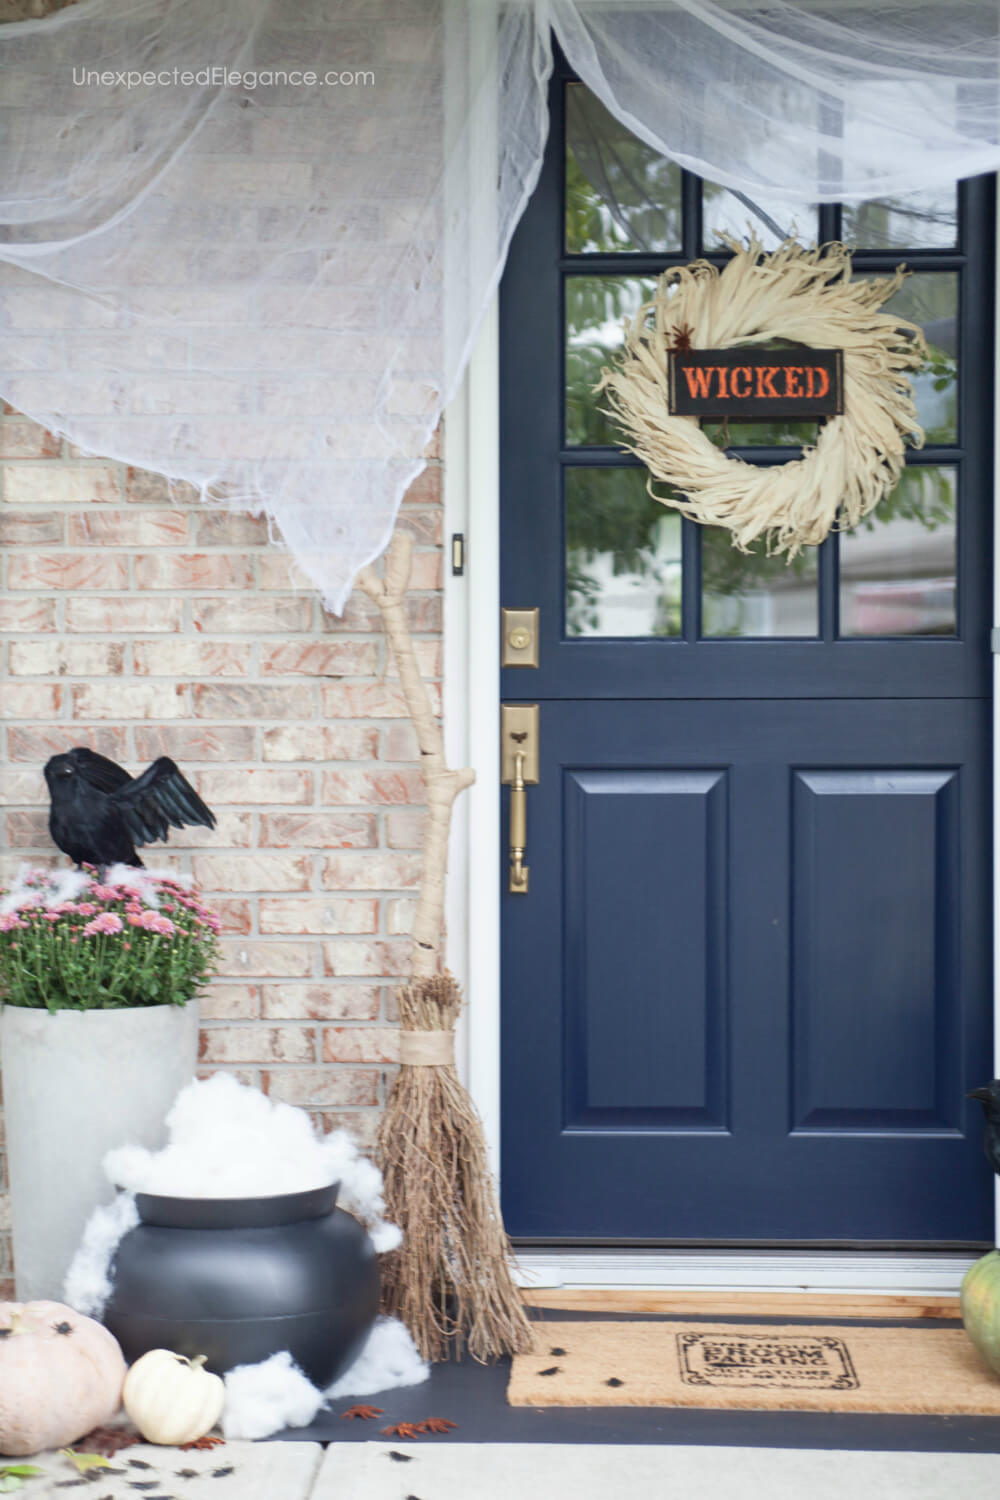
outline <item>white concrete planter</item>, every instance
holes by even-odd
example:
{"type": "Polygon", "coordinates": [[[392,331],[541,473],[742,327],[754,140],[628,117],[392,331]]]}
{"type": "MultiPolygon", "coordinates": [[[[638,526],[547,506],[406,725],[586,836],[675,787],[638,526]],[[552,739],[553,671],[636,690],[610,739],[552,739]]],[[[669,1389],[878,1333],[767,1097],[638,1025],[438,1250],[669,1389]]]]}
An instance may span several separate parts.
{"type": "Polygon", "coordinates": [[[199,1014],[197,1001],[181,1007],[168,1005],[122,1009],[56,1012],[11,1006],[0,1008],[0,1061],[10,1183],[17,1300],[51,1298],[62,1301],[62,1281],[89,1215],[98,1203],[110,1201],[115,1192],[100,1169],[106,1151],[129,1142],[155,1148],[165,1141],[164,1119],[178,1092],[193,1079],[197,1060],[199,1014]]]}

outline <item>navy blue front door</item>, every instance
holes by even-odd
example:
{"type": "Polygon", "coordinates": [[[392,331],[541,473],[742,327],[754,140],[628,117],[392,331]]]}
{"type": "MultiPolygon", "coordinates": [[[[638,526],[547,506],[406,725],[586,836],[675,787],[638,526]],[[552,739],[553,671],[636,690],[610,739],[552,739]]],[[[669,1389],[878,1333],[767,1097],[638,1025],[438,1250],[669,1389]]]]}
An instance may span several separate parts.
{"type": "MultiPolygon", "coordinates": [[[[904,259],[915,269],[896,306],[927,329],[932,358],[916,384],[928,444],[912,454],[901,486],[858,533],[834,538],[797,564],[735,553],[722,533],[701,530],[648,499],[645,471],[623,452],[592,388],[618,337],[619,318],[639,304],[659,269],[719,250],[709,231],[747,223],[774,239],[788,210],[746,203],[659,160],[565,75],[553,83],[553,136],[541,183],[515,239],[502,293],[502,603],[541,611],[540,667],[504,670],[503,701],[539,703],[540,782],[527,790],[529,893],[503,896],[502,1179],[506,1225],[518,1240],[941,1245],[992,1241],[992,1178],[981,1154],[979,1109],[963,1096],[991,1075],[989,580],[991,485],[992,182],[977,180],[919,201],[800,210],[794,229],[806,239],[856,241],[858,274],[879,274],[904,259]]],[[[781,424],[726,435],[739,456],[773,464],[796,458],[810,433],[781,424]]]]}

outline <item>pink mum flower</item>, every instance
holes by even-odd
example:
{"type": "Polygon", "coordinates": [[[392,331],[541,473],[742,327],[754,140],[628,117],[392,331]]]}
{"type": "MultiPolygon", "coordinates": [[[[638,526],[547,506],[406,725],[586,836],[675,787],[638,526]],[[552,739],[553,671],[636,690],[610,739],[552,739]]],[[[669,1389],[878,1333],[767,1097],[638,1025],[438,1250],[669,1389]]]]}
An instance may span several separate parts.
{"type": "Polygon", "coordinates": [[[0,916],[0,932],[7,932],[17,928],[24,928],[29,925],[15,913],[11,913],[0,916]]]}
{"type": "Polygon", "coordinates": [[[84,936],[107,934],[111,935],[119,933],[123,930],[123,924],[120,917],[112,912],[104,912],[88,923],[83,930],[84,936]]]}
{"type": "Polygon", "coordinates": [[[127,920],[130,925],[164,936],[173,936],[176,930],[174,924],[170,919],[151,909],[146,909],[140,913],[128,915],[127,920]]]}
{"type": "Polygon", "coordinates": [[[95,915],[99,910],[98,906],[92,902],[87,901],[76,904],[75,910],[80,916],[89,917],[95,915]]]}
{"type": "Polygon", "coordinates": [[[119,887],[94,883],[91,887],[92,894],[99,900],[106,901],[117,901],[123,898],[123,893],[119,887]]]}

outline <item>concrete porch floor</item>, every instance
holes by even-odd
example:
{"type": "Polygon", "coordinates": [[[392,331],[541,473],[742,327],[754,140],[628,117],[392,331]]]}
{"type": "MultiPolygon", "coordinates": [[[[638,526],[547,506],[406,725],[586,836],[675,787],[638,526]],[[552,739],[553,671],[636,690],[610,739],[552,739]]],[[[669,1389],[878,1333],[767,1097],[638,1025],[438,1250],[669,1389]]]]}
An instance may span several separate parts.
{"type": "Polygon", "coordinates": [[[28,1479],[22,1494],[56,1500],[64,1494],[88,1493],[100,1500],[189,1500],[205,1494],[235,1500],[510,1500],[601,1500],[624,1494],[631,1500],[678,1500],[693,1495],[738,1493],[745,1500],[840,1500],[848,1493],[852,1500],[952,1500],[961,1493],[990,1493],[1000,1475],[1000,1459],[992,1455],[965,1453],[846,1452],[817,1449],[682,1445],[522,1444],[334,1442],[326,1450],[311,1442],[231,1443],[208,1454],[142,1446],[120,1452],[95,1482],[81,1479],[59,1455],[44,1455],[45,1478],[28,1479]]]}
{"type": "MultiPolygon", "coordinates": [[[[438,1364],[424,1385],[361,1398],[384,1412],[376,1421],[342,1420],[353,1400],[338,1400],[307,1429],[289,1430],[267,1443],[229,1443],[209,1454],[141,1447],[124,1450],[111,1462],[121,1472],[66,1489],[75,1476],[64,1459],[48,1458],[46,1479],[30,1481],[22,1494],[56,1500],[89,1494],[96,1500],[188,1500],[209,1495],[216,1500],[389,1500],[605,1500],[623,1494],[635,1500],[685,1500],[694,1494],[733,1493],[750,1500],[898,1500],[954,1500],[958,1494],[986,1493],[1000,1486],[1000,1418],[876,1415],[629,1408],[512,1408],[505,1402],[509,1362],[485,1366],[468,1360],[438,1364]],[[439,1416],[458,1424],[452,1433],[408,1443],[382,1435],[382,1427],[439,1416]]],[[[591,1319],[599,1314],[559,1311],[548,1320],[591,1319]]],[[[929,1326],[914,1318],[906,1326],[929,1326]]]]}

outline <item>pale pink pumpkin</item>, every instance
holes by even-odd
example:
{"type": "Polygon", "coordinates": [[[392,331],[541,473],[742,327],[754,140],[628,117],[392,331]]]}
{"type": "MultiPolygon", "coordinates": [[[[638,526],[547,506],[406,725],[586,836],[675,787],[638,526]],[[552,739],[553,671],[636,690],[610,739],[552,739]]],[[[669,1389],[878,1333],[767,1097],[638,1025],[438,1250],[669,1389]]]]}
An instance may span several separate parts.
{"type": "Polygon", "coordinates": [[[0,1455],[23,1456],[72,1444],[96,1426],[106,1423],[118,1412],[127,1367],[117,1341],[102,1325],[57,1302],[41,1301],[22,1304],[0,1302],[0,1455]]]}

